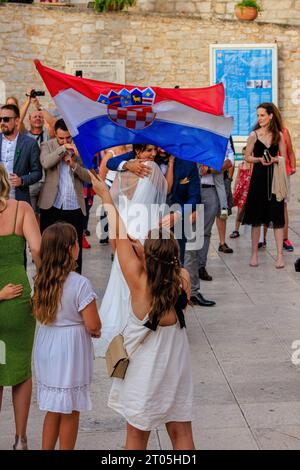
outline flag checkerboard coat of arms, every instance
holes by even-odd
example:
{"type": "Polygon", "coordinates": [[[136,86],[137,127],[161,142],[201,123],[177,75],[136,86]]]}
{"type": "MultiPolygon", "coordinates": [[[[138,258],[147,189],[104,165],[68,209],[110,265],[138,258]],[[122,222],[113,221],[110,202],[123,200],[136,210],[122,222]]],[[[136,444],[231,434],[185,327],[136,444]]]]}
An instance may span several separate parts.
{"type": "Polygon", "coordinates": [[[152,104],[154,103],[155,95],[152,89],[148,87],[144,91],[137,88],[131,91],[124,89],[117,93],[113,90],[107,96],[101,95],[98,100],[99,101],[107,105],[107,112],[110,119],[116,124],[129,129],[141,130],[151,125],[156,117],[156,113],[153,111],[152,104]]]}
{"type": "Polygon", "coordinates": [[[151,125],[155,118],[156,114],[152,109],[152,107],[137,107],[133,106],[125,108],[109,106],[108,109],[108,115],[112,121],[121,126],[131,129],[143,129],[151,125]]]}

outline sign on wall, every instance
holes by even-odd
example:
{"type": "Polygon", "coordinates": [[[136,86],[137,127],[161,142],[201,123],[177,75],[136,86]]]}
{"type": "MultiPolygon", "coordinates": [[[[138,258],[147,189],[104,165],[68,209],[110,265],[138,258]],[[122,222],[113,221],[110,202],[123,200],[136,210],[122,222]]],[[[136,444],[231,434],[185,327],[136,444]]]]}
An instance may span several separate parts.
{"type": "Polygon", "coordinates": [[[82,73],[82,77],[96,80],[100,81],[104,81],[123,84],[125,81],[125,60],[66,60],[65,73],[69,74],[74,75],[76,74],[80,76],[80,72],[82,73]]]}
{"type": "Polygon", "coordinates": [[[224,114],[229,115],[234,117],[234,122],[233,135],[237,141],[245,141],[256,121],[256,107],[263,102],[272,102],[276,105],[278,99],[277,88],[278,84],[277,61],[277,44],[247,44],[243,45],[231,44],[215,44],[210,46],[210,78],[211,84],[222,82],[224,84],[226,97],[224,107],[224,114]]]}

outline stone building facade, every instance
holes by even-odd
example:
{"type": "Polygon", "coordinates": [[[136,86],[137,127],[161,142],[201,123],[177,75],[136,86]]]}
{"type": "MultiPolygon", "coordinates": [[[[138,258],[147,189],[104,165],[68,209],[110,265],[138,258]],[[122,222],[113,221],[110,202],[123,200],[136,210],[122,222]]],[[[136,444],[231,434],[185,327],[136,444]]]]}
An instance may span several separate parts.
{"type": "MultiPolygon", "coordinates": [[[[208,19],[234,19],[234,7],[239,0],[149,0],[137,0],[137,6],[129,11],[134,11],[158,13],[172,15],[186,15],[208,19]]],[[[300,25],[300,0],[257,0],[262,7],[262,11],[259,15],[257,21],[284,24],[300,25]]],[[[89,0],[70,0],[70,3],[80,4],[88,3],[89,0]]]]}
{"type": "MultiPolygon", "coordinates": [[[[279,61],[279,104],[287,125],[293,136],[298,154],[300,149],[300,50],[300,28],[296,26],[256,22],[246,23],[230,19],[222,19],[215,16],[202,18],[184,15],[162,14],[135,10],[128,12],[96,14],[92,9],[60,6],[0,4],[0,82],[7,95],[15,94],[22,102],[28,85],[39,89],[44,87],[33,65],[33,59],[38,58],[47,66],[63,71],[66,59],[125,59],[126,69],[126,82],[147,85],[195,87],[209,86],[209,45],[215,43],[270,43],[276,41],[278,45],[279,61]]],[[[219,0],[200,2],[180,2],[186,4],[206,3],[210,8],[231,3],[219,0]]],[[[43,103],[50,104],[50,97],[45,96],[43,103]]],[[[165,2],[151,2],[156,4],[165,2]]]]}
{"type": "MultiPolygon", "coordinates": [[[[139,0],[138,8],[142,11],[148,11],[166,13],[174,15],[178,15],[187,14],[192,16],[196,16],[207,19],[217,18],[222,19],[234,19],[234,8],[238,0],[189,0],[185,1],[179,0],[139,0]]],[[[258,0],[263,10],[259,15],[257,21],[276,23],[300,25],[300,0],[258,0]]]]}

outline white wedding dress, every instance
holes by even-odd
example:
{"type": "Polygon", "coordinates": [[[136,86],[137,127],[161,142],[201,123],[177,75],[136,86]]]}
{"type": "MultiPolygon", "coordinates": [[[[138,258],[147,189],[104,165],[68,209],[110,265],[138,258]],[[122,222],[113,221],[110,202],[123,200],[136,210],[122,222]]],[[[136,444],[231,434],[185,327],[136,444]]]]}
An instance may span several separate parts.
{"type": "MultiPolygon", "coordinates": [[[[150,176],[143,178],[139,178],[129,172],[119,172],[116,177],[112,186],[111,191],[112,197],[118,209],[129,235],[143,242],[147,235],[150,229],[158,227],[161,207],[158,207],[166,202],[167,190],[167,183],[162,173],[157,164],[151,161],[145,163],[152,168],[150,176]]],[[[121,270],[116,251],[108,283],[99,312],[102,323],[101,338],[93,340],[95,353],[96,357],[103,357],[112,338],[122,331],[126,325],[131,307],[130,300],[130,293],[128,287],[121,270]]]]}

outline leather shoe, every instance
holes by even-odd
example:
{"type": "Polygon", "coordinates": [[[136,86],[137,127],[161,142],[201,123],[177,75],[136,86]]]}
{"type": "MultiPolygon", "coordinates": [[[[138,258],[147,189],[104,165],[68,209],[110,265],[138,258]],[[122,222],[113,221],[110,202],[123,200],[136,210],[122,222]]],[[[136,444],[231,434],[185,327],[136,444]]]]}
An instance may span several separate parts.
{"type": "Polygon", "coordinates": [[[233,253],[233,249],[229,247],[225,242],[224,244],[220,244],[218,250],[219,252],[228,253],[233,253]]]}
{"type": "Polygon", "coordinates": [[[198,291],[195,295],[191,296],[191,302],[196,305],[207,307],[215,306],[216,302],[209,300],[205,299],[201,293],[199,292],[198,291]]]}
{"type": "Polygon", "coordinates": [[[208,281],[212,281],[212,276],[210,276],[207,272],[205,267],[201,267],[199,270],[199,277],[201,280],[208,281]]]}

